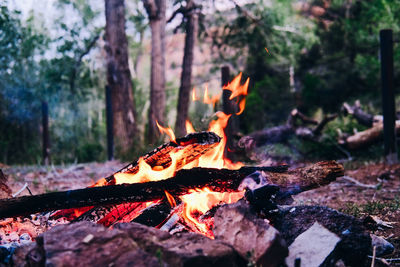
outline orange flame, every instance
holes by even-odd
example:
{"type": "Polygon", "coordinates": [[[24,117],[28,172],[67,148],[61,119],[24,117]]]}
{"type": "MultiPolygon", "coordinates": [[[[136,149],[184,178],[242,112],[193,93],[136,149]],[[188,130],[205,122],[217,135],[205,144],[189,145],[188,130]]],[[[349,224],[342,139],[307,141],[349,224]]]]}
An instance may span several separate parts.
{"type": "Polygon", "coordinates": [[[192,93],[192,101],[197,101],[198,99],[196,93],[195,88],[193,88],[192,93]]]}
{"type": "Polygon", "coordinates": [[[160,132],[160,133],[164,133],[168,135],[169,136],[171,141],[174,142],[175,142],[176,138],[175,139],[175,135],[173,131],[170,127],[166,128],[167,127],[161,127],[163,126],[159,125],[158,121],[156,121],[157,126],[160,132]]]}
{"type": "Polygon", "coordinates": [[[186,120],[185,124],[186,128],[186,132],[189,134],[190,133],[194,133],[196,132],[192,124],[189,120],[186,120]]]}
{"type": "Polygon", "coordinates": [[[217,95],[213,96],[210,99],[208,89],[208,85],[205,85],[205,90],[203,98],[203,102],[206,104],[212,104],[214,108],[215,105],[219,100],[221,96],[221,93],[217,95]]]}
{"type": "Polygon", "coordinates": [[[194,225],[195,225],[199,232],[213,239],[213,235],[209,227],[206,223],[199,222],[199,218],[194,216],[194,214],[199,213],[203,214],[212,208],[221,203],[232,203],[236,202],[244,196],[244,192],[217,192],[211,191],[208,187],[204,187],[206,188],[195,190],[190,190],[189,194],[181,196],[180,198],[184,204],[183,217],[194,225]]]}
{"type": "Polygon", "coordinates": [[[270,54],[269,50],[265,47],[266,52],[270,55],[270,54]]]}
{"type": "MultiPolygon", "coordinates": [[[[183,204],[179,215],[190,227],[194,231],[201,233],[213,239],[212,229],[212,222],[204,222],[200,217],[210,209],[215,206],[221,203],[232,203],[237,201],[243,197],[243,192],[224,192],[226,193],[214,192],[207,187],[200,189],[192,190],[187,194],[180,197],[183,204]]],[[[210,122],[208,131],[211,131],[222,137],[221,141],[216,147],[190,163],[183,166],[183,168],[204,167],[237,169],[244,165],[240,162],[234,163],[224,157],[224,152],[226,144],[226,138],[224,130],[231,116],[219,111],[214,114],[215,119],[210,122]]],[[[141,183],[151,181],[157,181],[173,177],[178,168],[178,159],[182,158],[183,150],[178,150],[169,154],[172,163],[167,167],[159,166],[153,168],[145,162],[144,158],[140,158],[138,162],[139,171],[136,173],[115,173],[116,184],[131,183],[141,183]]],[[[249,83],[249,79],[241,86],[242,72],[222,89],[232,91],[230,99],[236,98],[239,108],[237,115],[241,114],[245,107],[245,97],[247,93],[249,83]]],[[[221,94],[211,97],[208,94],[208,88],[206,85],[204,96],[204,103],[215,105],[215,103],[219,101],[221,94]]],[[[171,128],[161,127],[157,121],[156,123],[161,132],[165,133],[170,137],[171,141],[175,141],[175,136],[171,128]]],[[[166,197],[172,207],[176,206],[176,202],[172,195],[165,191],[166,197]]],[[[190,121],[186,121],[186,129],[188,133],[192,133],[196,131],[190,121]]],[[[193,87],[192,96],[193,101],[197,100],[195,89],[193,87]]],[[[95,185],[103,185],[104,179],[99,182],[95,185]]],[[[148,202],[145,206],[153,204],[156,202],[148,202]]],[[[132,216],[136,216],[140,213],[136,213],[132,216]]]]}
{"type": "Polygon", "coordinates": [[[170,194],[165,190],[164,191],[165,193],[168,201],[170,205],[172,208],[176,207],[176,202],[172,195],[170,194]]]}

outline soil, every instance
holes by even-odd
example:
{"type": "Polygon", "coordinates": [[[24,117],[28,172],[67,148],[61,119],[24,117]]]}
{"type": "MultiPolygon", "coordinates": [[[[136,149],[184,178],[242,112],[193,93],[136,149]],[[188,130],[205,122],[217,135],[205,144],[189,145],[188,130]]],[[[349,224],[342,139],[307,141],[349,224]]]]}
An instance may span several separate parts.
{"type": "MultiPolygon", "coordinates": [[[[352,163],[352,166],[347,166],[345,176],[340,178],[328,185],[317,189],[302,193],[294,197],[294,205],[317,205],[326,206],[363,219],[371,215],[380,220],[389,227],[382,226],[370,231],[386,239],[396,247],[394,253],[384,258],[392,266],[400,266],[400,164],[392,165],[387,165],[380,163],[352,163]]],[[[76,165],[50,167],[36,166],[1,166],[5,175],[8,176],[8,183],[14,194],[27,183],[30,191],[34,194],[63,190],[83,188],[92,184],[101,177],[105,177],[117,171],[126,164],[116,161],[110,161],[102,163],[74,164],[76,165]]],[[[28,195],[28,190],[24,190],[19,196],[28,195]]],[[[378,265],[383,260],[377,260],[378,265]]]]}

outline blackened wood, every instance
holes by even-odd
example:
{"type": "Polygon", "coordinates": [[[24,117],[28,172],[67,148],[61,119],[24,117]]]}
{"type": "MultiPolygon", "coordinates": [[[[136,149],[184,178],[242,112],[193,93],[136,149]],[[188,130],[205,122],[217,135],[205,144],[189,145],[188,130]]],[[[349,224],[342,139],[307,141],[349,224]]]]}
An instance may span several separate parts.
{"type": "Polygon", "coordinates": [[[273,183],[278,185],[284,191],[296,193],[318,187],[332,181],[337,177],[343,175],[344,171],[343,166],[333,161],[325,161],[302,168],[286,171],[287,166],[279,167],[243,167],[237,170],[202,168],[183,169],[177,172],[175,176],[165,180],[152,182],[95,187],[61,192],[54,192],[45,194],[0,200],[0,218],[17,216],[52,210],[97,205],[118,204],[128,202],[144,202],[162,199],[165,197],[165,190],[174,197],[186,194],[192,189],[201,188],[207,186],[212,190],[218,192],[232,192],[237,191],[239,186],[244,178],[255,171],[263,171],[268,172],[267,178],[273,183]]]}
{"type": "Polygon", "coordinates": [[[385,153],[387,160],[391,163],[397,163],[397,148],[396,144],[395,123],[395,104],[394,93],[393,70],[393,38],[391,29],[385,29],[380,31],[380,44],[381,66],[382,92],[382,98],[384,133],[384,141],[385,153]]]}
{"type": "Polygon", "coordinates": [[[166,201],[161,201],[161,202],[148,207],[142,211],[142,213],[131,221],[134,222],[142,224],[149,226],[155,227],[159,225],[168,218],[168,217],[171,212],[171,205],[166,201]]]}
{"type": "MultiPolygon", "coordinates": [[[[262,170],[283,171],[286,167],[243,167],[238,170],[219,169],[207,168],[199,168],[185,169],[178,171],[174,177],[162,181],[94,187],[82,189],[59,192],[53,192],[45,194],[0,200],[0,218],[29,214],[38,212],[81,207],[88,206],[98,206],[128,202],[144,202],[162,199],[165,197],[165,191],[169,192],[172,196],[179,196],[187,193],[189,189],[193,189],[201,187],[208,186],[215,191],[235,191],[238,187],[242,179],[256,170],[262,170]]],[[[107,210],[107,207],[103,209],[107,210]]]]}
{"type": "Polygon", "coordinates": [[[44,101],[42,101],[42,131],[43,140],[42,138],[43,145],[43,164],[47,166],[50,162],[50,151],[49,132],[49,118],[48,107],[48,103],[44,101]]]}

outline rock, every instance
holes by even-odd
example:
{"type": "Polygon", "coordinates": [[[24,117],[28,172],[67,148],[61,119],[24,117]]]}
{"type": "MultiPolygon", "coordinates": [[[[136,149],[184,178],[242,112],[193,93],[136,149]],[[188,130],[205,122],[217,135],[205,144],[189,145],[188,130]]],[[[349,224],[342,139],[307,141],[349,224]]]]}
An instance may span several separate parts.
{"type": "Polygon", "coordinates": [[[140,247],[148,253],[154,255],[158,255],[161,261],[173,266],[246,266],[245,260],[241,258],[233,248],[226,244],[220,241],[210,239],[202,235],[191,233],[180,233],[172,235],[167,232],[136,223],[124,223],[115,225],[115,229],[123,231],[129,235],[131,239],[135,241],[140,247]]]}
{"type": "Polygon", "coordinates": [[[394,249],[394,246],[389,242],[383,238],[375,235],[374,234],[370,234],[371,238],[371,249],[370,253],[372,256],[373,247],[376,247],[376,256],[379,257],[385,256],[390,254],[393,253],[394,249]]]}
{"type": "Polygon", "coordinates": [[[307,230],[317,221],[325,228],[339,236],[341,240],[337,245],[331,257],[332,264],[340,259],[348,266],[365,266],[371,247],[371,238],[363,225],[362,221],[357,219],[352,216],[344,214],[330,208],[317,206],[297,206],[281,208],[279,212],[269,217],[272,225],[278,230],[286,241],[288,245],[292,244],[296,237],[307,230]]]}
{"type": "Polygon", "coordinates": [[[216,240],[224,241],[234,247],[242,257],[247,258],[250,262],[262,267],[277,266],[283,262],[288,253],[287,246],[277,230],[268,223],[268,221],[257,217],[256,213],[252,209],[245,201],[240,201],[234,204],[222,205],[217,211],[214,217],[214,226],[213,230],[216,240]]]}
{"type": "Polygon", "coordinates": [[[337,235],[331,232],[322,226],[316,221],[310,228],[298,236],[294,241],[289,247],[289,255],[286,259],[286,263],[288,267],[294,267],[296,258],[300,258],[301,262],[301,266],[316,267],[320,266],[331,253],[340,239],[337,235]]]}
{"type": "Polygon", "coordinates": [[[26,248],[20,248],[25,253],[17,252],[14,256],[14,264],[18,266],[114,266],[160,266],[158,259],[154,256],[149,254],[144,251],[130,238],[128,234],[122,231],[113,229],[108,229],[102,226],[88,222],[73,223],[75,224],[61,225],[57,226],[38,237],[34,246],[30,246],[28,252],[26,248]],[[88,236],[92,236],[89,241],[88,236]]]}

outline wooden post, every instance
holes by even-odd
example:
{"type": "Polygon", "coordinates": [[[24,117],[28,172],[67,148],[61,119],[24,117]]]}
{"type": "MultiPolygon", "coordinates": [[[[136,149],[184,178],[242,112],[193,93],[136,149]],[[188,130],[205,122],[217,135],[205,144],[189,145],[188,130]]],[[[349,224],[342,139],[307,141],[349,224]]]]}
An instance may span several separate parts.
{"type": "MultiPolygon", "coordinates": [[[[233,141],[233,135],[235,131],[236,126],[235,123],[235,115],[232,115],[228,122],[228,123],[224,131],[227,141],[225,148],[224,155],[227,158],[232,159],[233,141]]],[[[230,94],[231,96],[231,91],[227,90],[223,90],[222,99],[222,108],[224,113],[227,114],[234,114],[236,109],[235,104],[232,100],[229,100],[230,94]]],[[[230,81],[230,71],[229,66],[223,66],[221,69],[221,82],[222,86],[227,85],[230,81]]]]}
{"type": "Polygon", "coordinates": [[[107,139],[107,150],[108,160],[113,160],[114,158],[114,148],[113,127],[113,115],[112,108],[111,93],[111,89],[107,84],[105,92],[106,96],[106,119],[107,139]]]}
{"type": "Polygon", "coordinates": [[[47,166],[50,162],[50,151],[49,132],[49,127],[48,122],[49,124],[48,113],[48,104],[46,101],[42,101],[42,139],[43,151],[42,149],[43,155],[43,164],[47,166]]]}
{"type": "Polygon", "coordinates": [[[395,121],[395,104],[394,93],[393,70],[393,38],[391,29],[385,29],[380,31],[380,48],[381,70],[382,94],[382,98],[384,133],[384,140],[385,156],[388,163],[391,164],[396,163],[398,159],[397,156],[397,146],[396,142],[395,121]]]}

